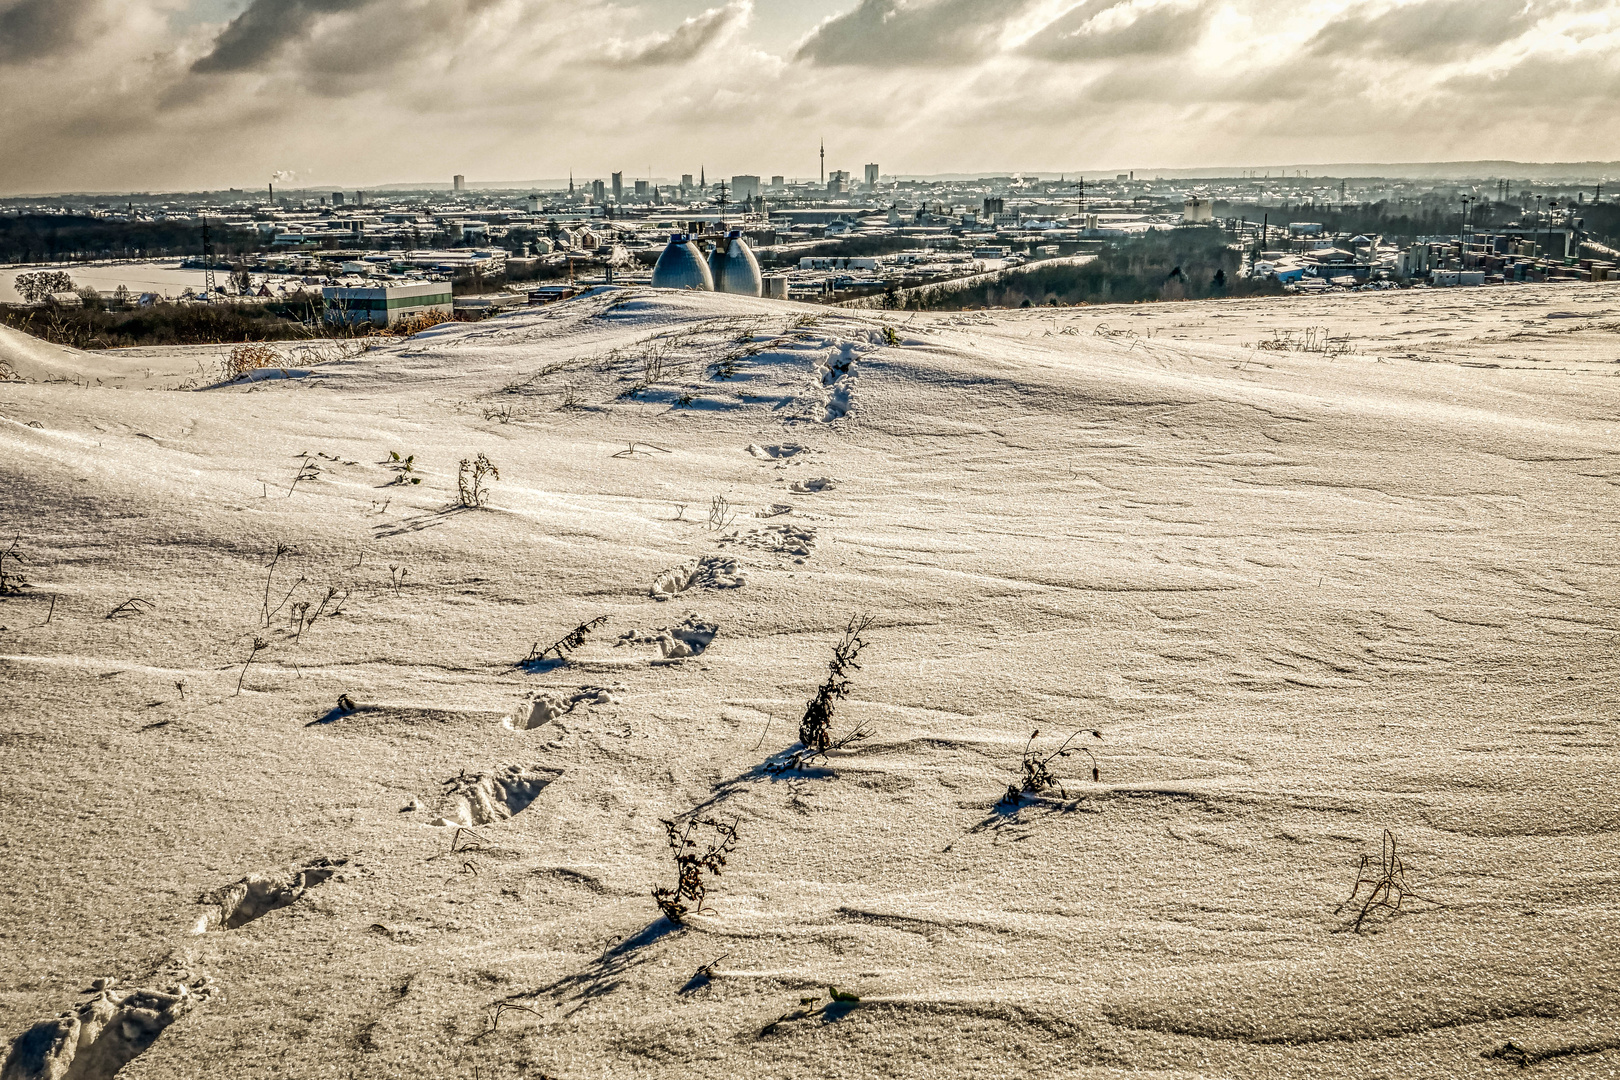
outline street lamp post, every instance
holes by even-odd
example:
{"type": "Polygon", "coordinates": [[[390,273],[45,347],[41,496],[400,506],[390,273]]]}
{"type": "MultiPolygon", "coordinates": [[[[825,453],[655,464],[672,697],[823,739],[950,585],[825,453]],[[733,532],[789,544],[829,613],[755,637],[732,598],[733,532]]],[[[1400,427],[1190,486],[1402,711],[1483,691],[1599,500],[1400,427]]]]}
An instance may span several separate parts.
{"type": "Polygon", "coordinates": [[[1540,234],[1541,230],[1541,205],[1543,197],[1539,195],[1535,196],[1537,205],[1536,214],[1535,249],[1537,256],[1541,254],[1540,234]]]}

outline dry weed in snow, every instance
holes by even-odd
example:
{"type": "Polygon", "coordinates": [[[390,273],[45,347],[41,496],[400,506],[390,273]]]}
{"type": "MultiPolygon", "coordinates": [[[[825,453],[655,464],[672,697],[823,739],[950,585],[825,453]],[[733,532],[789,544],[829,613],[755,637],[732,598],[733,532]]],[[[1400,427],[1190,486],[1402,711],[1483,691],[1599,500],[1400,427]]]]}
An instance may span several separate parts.
{"type": "Polygon", "coordinates": [[[221,375],[227,381],[234,381],[254,371],[266,368],[287,368],[286,357],[275,347],[262,343],[249,342],[234,346],[221,363],[221,375]]]}

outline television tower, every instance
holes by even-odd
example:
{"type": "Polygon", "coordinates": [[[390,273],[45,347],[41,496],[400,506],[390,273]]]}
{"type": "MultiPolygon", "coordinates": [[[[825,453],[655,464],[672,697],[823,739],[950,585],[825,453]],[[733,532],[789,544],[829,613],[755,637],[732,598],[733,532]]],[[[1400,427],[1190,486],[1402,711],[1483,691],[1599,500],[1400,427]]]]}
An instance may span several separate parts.
{"type": "Polygon", "coordinates": [[[826,182],[825,163],[825,147],[823,138],[820,145],[820,181],[823,188],[826,182]]]}

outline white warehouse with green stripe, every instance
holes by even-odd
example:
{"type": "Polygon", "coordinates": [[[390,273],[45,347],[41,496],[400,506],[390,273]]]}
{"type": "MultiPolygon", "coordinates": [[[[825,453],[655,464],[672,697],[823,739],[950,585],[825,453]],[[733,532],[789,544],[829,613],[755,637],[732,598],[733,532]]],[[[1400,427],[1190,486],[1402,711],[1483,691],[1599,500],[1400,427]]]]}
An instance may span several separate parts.
{"type": "Polygon", "coordinates": [[[448,282],[429,282],[408,285],[368,288],[327,287],[323,289],[326,319],[330,322],[342,322],[352,325],[368,322],[381,326],[391,325],[407,317],[431,311],[453,316],[452,285],[448,282]]]}

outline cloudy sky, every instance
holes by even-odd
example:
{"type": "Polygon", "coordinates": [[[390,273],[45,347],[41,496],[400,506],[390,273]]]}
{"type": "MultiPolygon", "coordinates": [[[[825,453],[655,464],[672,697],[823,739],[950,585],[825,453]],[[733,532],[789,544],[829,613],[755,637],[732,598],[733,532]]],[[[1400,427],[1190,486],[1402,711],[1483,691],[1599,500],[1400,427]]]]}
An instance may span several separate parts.
{"type": "Polygon", "coordinates": [[[815,176],[817,139],[826,137],[829,169],[879,162],[885,173],[1263,166],[1317,161],[1620,160],[1620,0],[0,0],[0,193],[258,186],[281,174],[283,187],[359,187],[466,176],[472,181],[692,173],[815,176]]]}

